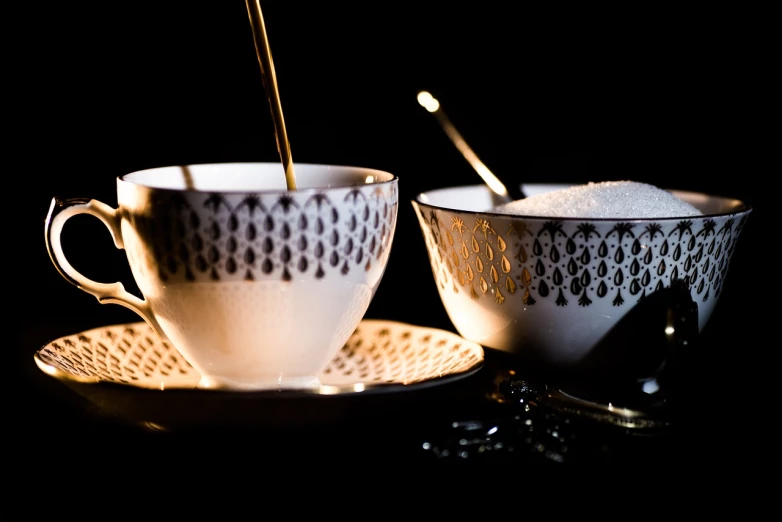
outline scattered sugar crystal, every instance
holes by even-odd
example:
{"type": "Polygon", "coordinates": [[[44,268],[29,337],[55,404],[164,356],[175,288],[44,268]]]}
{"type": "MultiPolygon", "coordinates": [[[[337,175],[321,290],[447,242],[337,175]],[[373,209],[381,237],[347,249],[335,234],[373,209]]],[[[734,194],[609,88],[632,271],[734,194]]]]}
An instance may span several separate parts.
{"type": "Polygon", "coordinates": [[[606,181],[583,184],[534,195],[495,207],[496,212],[507,214],[549,217],[637,219],[642,218],[656,218],[693,216],[702,214],[698,209],[667,191],[645,183],[630,181],[606,181]]]}

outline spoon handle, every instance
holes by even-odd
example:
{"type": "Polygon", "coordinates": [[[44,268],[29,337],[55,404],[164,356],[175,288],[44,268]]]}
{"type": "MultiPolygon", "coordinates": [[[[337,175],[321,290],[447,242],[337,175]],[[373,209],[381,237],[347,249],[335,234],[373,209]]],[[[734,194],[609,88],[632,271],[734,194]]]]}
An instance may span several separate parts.
{"type": "Polygon", "coordinates": [[[446,115],[439,101],[426,91],[418,93],[418,101],[425,109],[434,115],[443,130],[452,142],[481,177],[494,194],[494,204],[498,205],[527,197],[522,190],[520,184],[515,182],[508,184],[503,183],[478,157],[446,115]]]}

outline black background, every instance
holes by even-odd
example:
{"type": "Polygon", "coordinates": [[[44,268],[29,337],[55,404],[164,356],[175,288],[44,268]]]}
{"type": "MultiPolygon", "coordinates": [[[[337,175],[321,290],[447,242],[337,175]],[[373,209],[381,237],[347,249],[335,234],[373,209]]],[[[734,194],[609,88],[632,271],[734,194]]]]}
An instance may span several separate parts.
{"type": "MultiPolygon", "coordinates": [[[[780,164],[769,154],[778,147],[769,44],[765,13],[673,10],[573,11],[562,6],[547,10],[506,2],[454,3],[377,2],[357,3],[263,1],[263,6],[293,157],[296,162],[347,164],[385,169],[399,176],[401,201],[393,253],[384,279],[366,315],[453,330],[439,300],[410,200],[420,191],[443,186],[480,183],[480,179],[416,99],[419,90],[430,90],[482,161],[505,180],[566,183],[626,179],[738,198],[754,206],[709,332],[725,341],[705,365],[715,374],[716,400],[752,403],[747,388],[724,392],[724,383],[743,381],[773,349],[761,331],[775,296],[771,243],[776,243],[769,190],[780,164]]],[[[42,227],[52,197],[90,197],[115,205],[115,177],[139,169],[165,165],[231,161],[280,161],[244,2],[217,2],[151,2],[39,5],[5,23],[22,25],[6,65],[14,68],[4,81],[14,94],[6,98],[13,170],[6,172],[6,228],[19,235],[5,248],[6,320],[16,342],[3,355],[12,359],[4,430],[33,453],[67,433],[87,437],[93,432],[70,407],[61,387],[37,371],[31,354],[52,338],[107,324],[139,320],[123,307],[103,306],[62,279],[48,258],[42,227]]],[[[86,218],[78,231],[66,235],[75,267],[105,282],[129,278],[122,251],[115,251],[103,226],[86,218]]]]}

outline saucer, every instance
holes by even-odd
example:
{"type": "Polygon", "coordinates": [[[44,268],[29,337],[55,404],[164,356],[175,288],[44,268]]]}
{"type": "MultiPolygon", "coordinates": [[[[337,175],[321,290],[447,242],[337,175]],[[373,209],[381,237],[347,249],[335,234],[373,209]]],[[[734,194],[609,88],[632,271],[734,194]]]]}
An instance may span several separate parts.
{"type": "Polygon", "coordinates": [[[205,390],[197,387],[201,375],[171,346],[161,340],[145,322],[138,322],[105,326],[58,338],[46,344],[33,355],[39,369],[66,385],[102,411],[131,422],[162,429],[174,425],[221,424],[225,422],[245,424],[248,420],[266,423],[270,414],[289,424],[297,417],[309,419],[333,414],[323,402],[326,396],[353,397],[424,389],[460,380],[477,372],[485,364],[483,347],[448,331],[387,320],[364,319],[340,351],[320,375],[321,386],[315,389],[295,390],[243,391],[205,390]]]}
{"type": "MultiPolygon", "coordinates": [[[[328,395],[374,391],[387,392],[426,386],[463,377],[479,369],[483,362],[483,349],[479,344],[468,341],[451,332],[392,321],[364,319],[340,351],[320,375],[321,386],[314,390],[294,390],[294,393],[310,393],[328,395]]],[[[35,354],[35,361],[41,370],[57,379],[85,383],[111,383],[158,390],[197,389],[200,376],[171,345],[160,340],[150,326],[142,321],[97,328],[57,339],[48,343],[35,354]]]]}

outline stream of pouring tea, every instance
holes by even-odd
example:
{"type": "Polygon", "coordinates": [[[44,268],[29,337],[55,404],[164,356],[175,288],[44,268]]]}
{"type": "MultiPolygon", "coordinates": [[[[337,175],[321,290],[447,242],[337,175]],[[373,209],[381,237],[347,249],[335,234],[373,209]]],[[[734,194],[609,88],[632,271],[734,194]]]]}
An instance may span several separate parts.
{"type": "Polygon", "coordinates": [[[296,190],[296,185],[294,168],[278,90],[276,76],[261,8],[259,0],[245,0],[250,21],[258,60],[260,65],[263,82],[270,105],[278,149],[284,169],[288,190],[296,190]]]}

